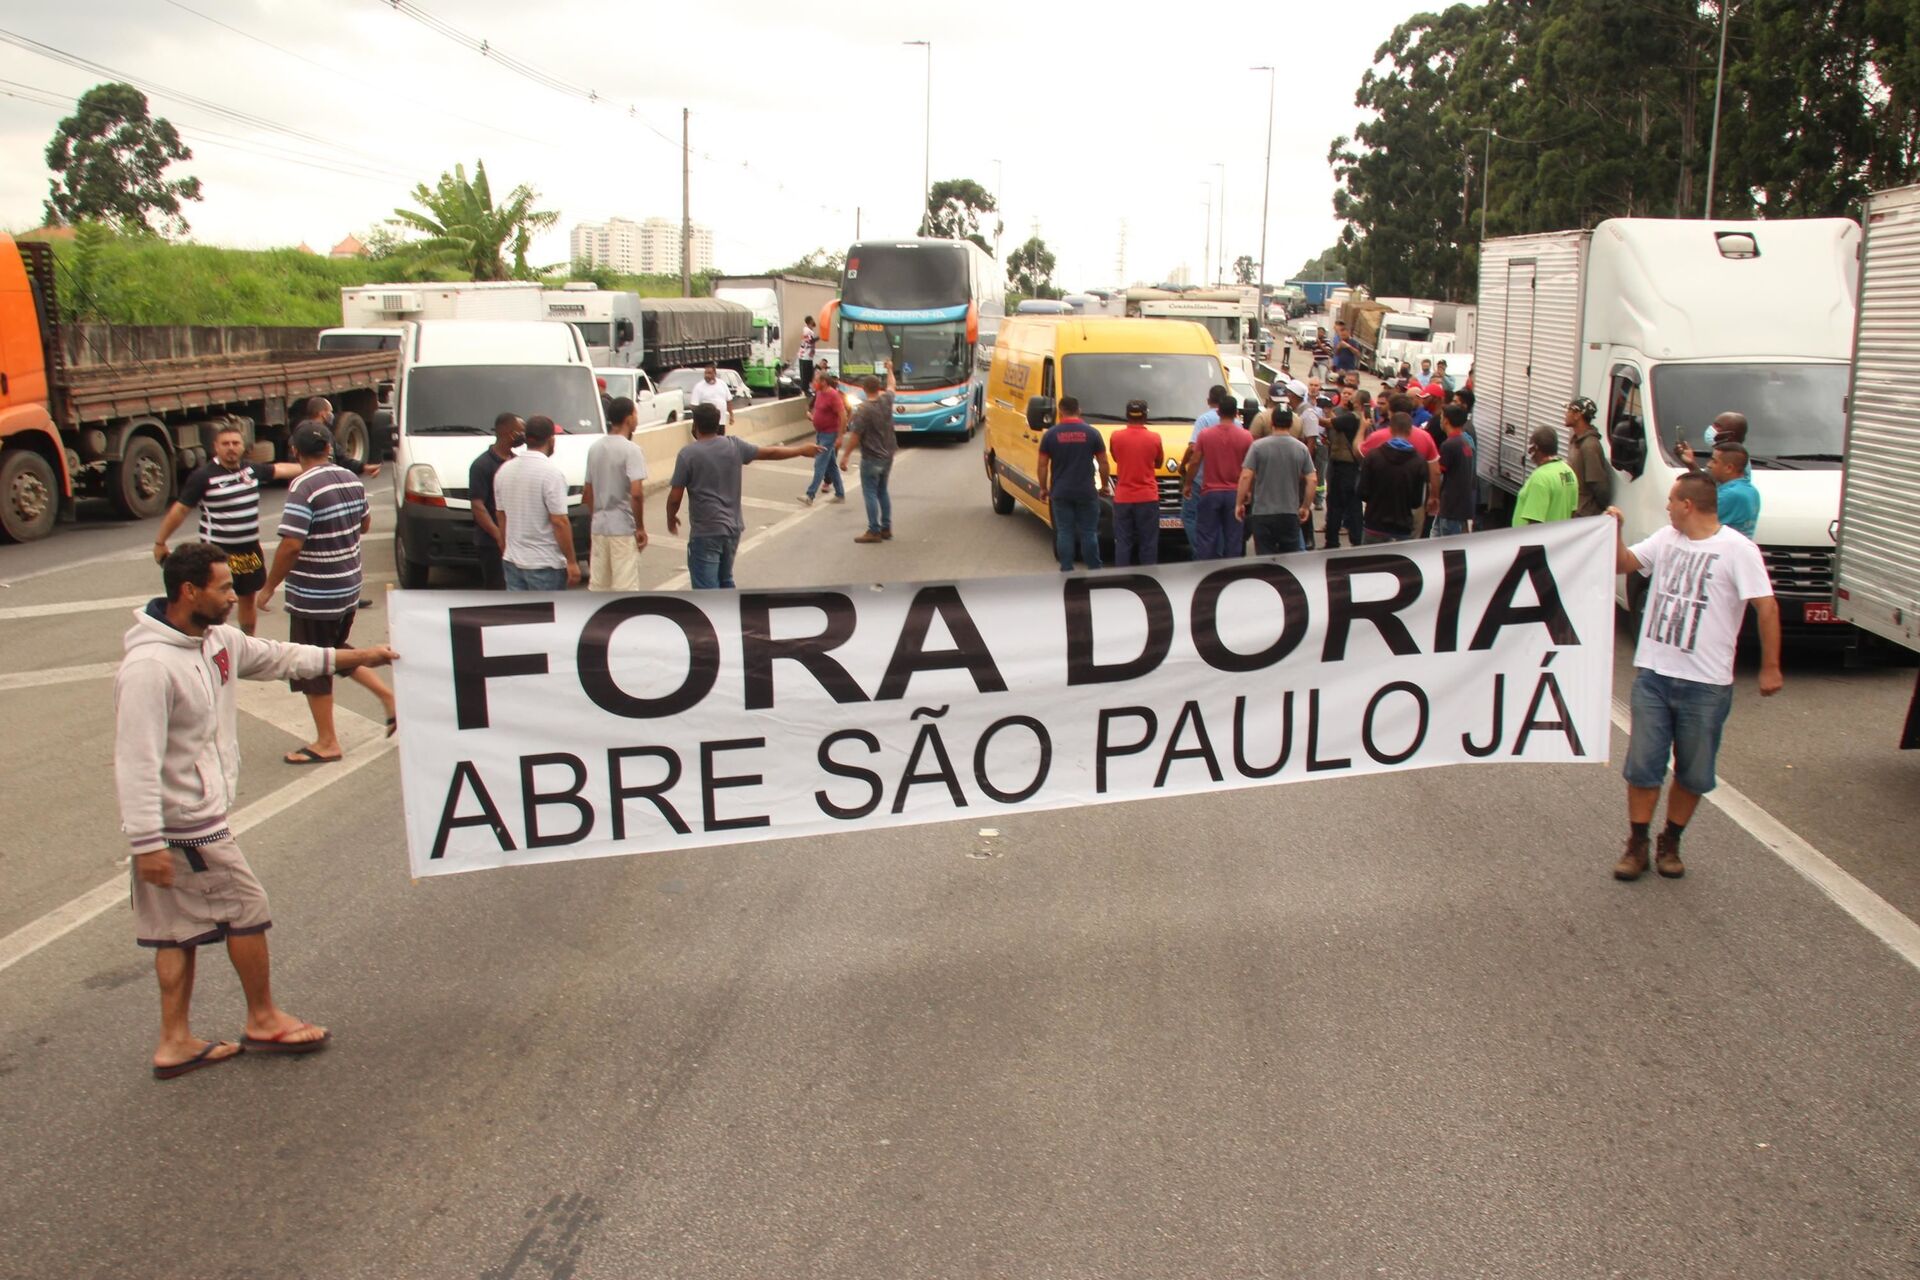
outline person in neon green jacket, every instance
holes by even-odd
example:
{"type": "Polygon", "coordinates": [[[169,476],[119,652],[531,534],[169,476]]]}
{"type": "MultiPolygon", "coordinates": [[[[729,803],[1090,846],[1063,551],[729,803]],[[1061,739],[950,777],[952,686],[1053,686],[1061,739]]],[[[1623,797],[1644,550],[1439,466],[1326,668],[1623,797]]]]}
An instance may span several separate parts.
{"type": "Polygon", "coordinates": [[[1517,526],[1570,519],[1580,501],[1578,480],[1570,466],[1559,457],[1559,434],[1555,428],[1543,426],[1534,430],[1530,439],[1529,456],[1535,467],[1519,492],[1513,516],[1513,524],[1517,526]]]}

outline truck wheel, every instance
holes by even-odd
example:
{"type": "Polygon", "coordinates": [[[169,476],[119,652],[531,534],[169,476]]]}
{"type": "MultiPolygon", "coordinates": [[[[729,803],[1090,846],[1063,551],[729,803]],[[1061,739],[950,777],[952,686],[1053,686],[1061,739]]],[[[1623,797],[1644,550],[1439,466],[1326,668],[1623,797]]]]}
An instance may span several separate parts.
{"type": "Polygon", "coordinates": [[[150,518],[161,514],[166,508],[173,494],[172,462],[160,444],[150,436],[136,436],[126,445],[121,460],[109,466],[107,474],[108,494],[116,510],[123,516],[136,519],[150,518]]]}
{"type": "Polygon", "coordinates": [[[411,590],[425,589],[428,585],[430,568],[427,564],[408,560],[403,535],[396,529],[393,540],[397,581],[400,587],[411,590]]]}
{"type": "Polygon", "coordinates": [[[371,437],[365,422],[356,412],[341,412],[337,417],[333,427],[335,459],[351,458],[364,464],[371,461],[371,437]]]}
{"type": "Polygon", "coordinates": [[[27,449],[15,448],[0,454],[0,535],[8,542],[26,542],[45,537],[53,531],[58,512],[59,500],[56,478],[51,465],[37,453],[27,449]]]}
{"type": "Polygon", "coordinates": [[[990,497],[992,508],[995,514],[1004,516],[1013,514],[1015,507],[1015,500],[1011,494],[1006,491],[997,473],[998,468],[990,480],[990,497]]]}

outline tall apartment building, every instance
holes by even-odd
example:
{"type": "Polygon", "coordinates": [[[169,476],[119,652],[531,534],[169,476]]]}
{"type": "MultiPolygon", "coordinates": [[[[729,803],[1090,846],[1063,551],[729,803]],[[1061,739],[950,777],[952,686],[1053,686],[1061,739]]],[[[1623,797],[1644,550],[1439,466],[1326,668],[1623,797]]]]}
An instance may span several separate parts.
{"type": "MultiPolygon", "coordinates": [[[[656,216],[640,222],[615,217],[601,223],[576,223],[570,234],[570,259],[608,267],[625,274],[678,275],[681,269],[681,229],[677,222],[656,216]]],[[[709,228],[696,224],[691,227],[691,270],[697,273],[714,269],[713,233],[709,228]]]]}

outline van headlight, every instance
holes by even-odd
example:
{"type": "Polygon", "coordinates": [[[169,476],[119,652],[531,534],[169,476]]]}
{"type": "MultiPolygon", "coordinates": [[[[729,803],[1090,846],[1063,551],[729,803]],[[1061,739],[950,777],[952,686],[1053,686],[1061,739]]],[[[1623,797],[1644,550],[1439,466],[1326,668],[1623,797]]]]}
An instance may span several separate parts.
{"type": "Polygon", "coordinates": [[[447,505],[444,492],[435,470],[430,464],[417,463],[408,467],[404,477],[403,498],[405,502],[430,506],[443,507],[447,505]]]}

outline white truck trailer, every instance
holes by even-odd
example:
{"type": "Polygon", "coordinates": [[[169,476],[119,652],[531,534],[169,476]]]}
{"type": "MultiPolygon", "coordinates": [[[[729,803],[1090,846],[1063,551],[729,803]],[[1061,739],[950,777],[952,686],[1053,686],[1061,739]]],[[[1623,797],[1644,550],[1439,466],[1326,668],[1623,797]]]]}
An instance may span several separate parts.
{"type": "Polygon", "coordinates": [[[579,329],[596,367],[637,368],[642,364],[640,297],[634,292],[601,289],[589,282],[569,282],[561,290],[542,290],[543,319],[574,324],[579,329]]]}
{"type": "MultiPolygon", "coordinates": [[[[1614,470],[1613,502],[1623,510],[1628,541],[1642,539],[1669,522],[1665,507],[1671,483],[1686,469],[1677,448],[1684,441],[1704,456],[1704,429],[1723,411],[1743,412],[1749,423],[1747,443],[1762,508],[1756,532],[1787,626],[1833,624],[1833,528],[1839,509],[1845,395],[1852,348],[1860,227],[1850,219],[1751,221],[1612,219],[1592,229],[1490,240],[1482,247],[1474,375],[1478,467],[1489,511],[1499,519],[1530,472],[1526,440],[1535,427],[1552,426],[1566,439],[1565,410],[1576,395],[1592,399],[1614,470]]],[[[1631,574],[1620,585],[1620,604],[1637,609],[1646,587],[1631,574]]]]}
{"type": "MultiPolygon", "coordinates": [[[[1867,204],[1851,381],[1848,392],[1834,596],[1834,615],[1876,636],[1909,649],[1920,650],[1920,442],[1920,431],[1911,409],[1911,369],[1920,330],[1920,185],[1872,195],[1867,204]]],[[[1920,750],[1920,684],[1917,680],[1899,746],[1920,750]]]]}
{"type": "Polygon", "coordinates": [[[342,326],[349,329],[398,328],[402,323],[430,320],[544,321],[543,288],[538,282],[508,282],[471,282],[372,284],[341,289],[342,326]]]}

